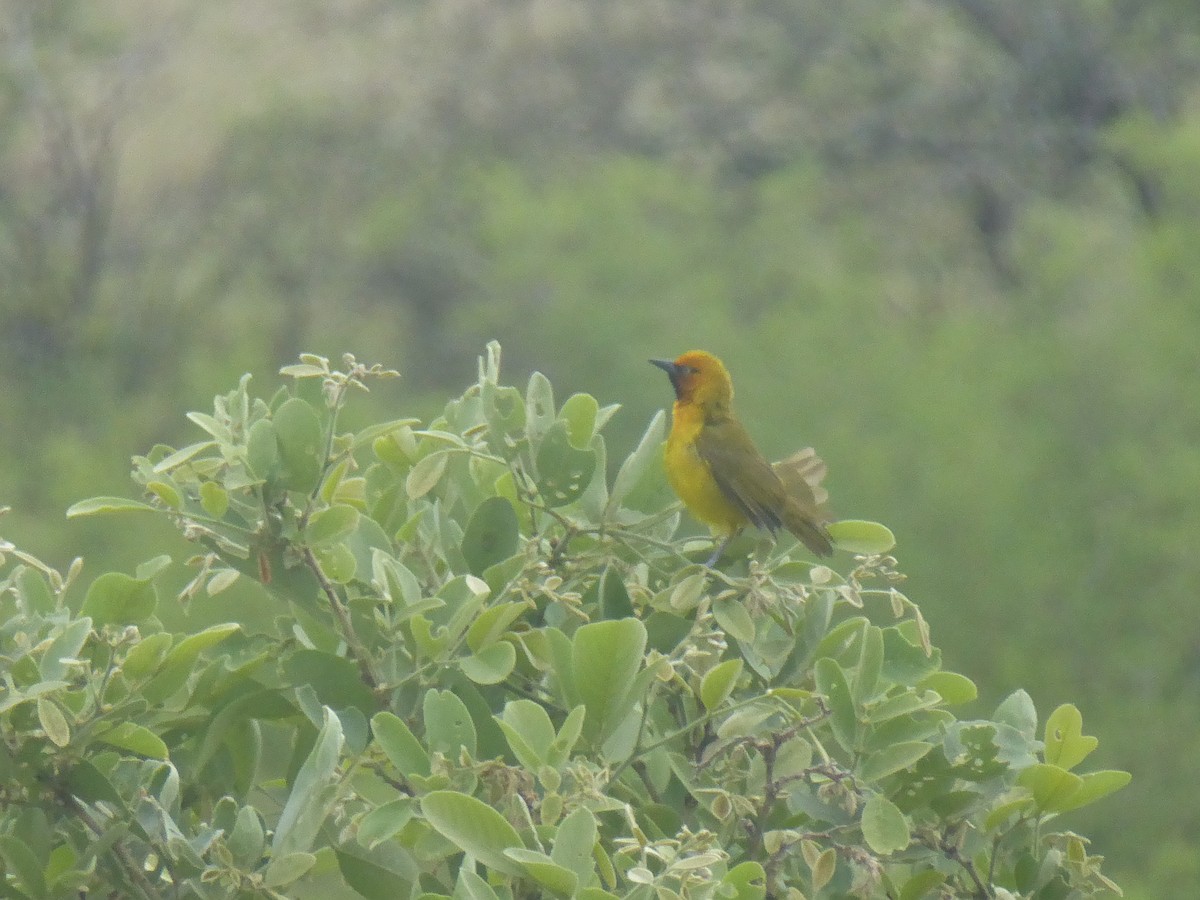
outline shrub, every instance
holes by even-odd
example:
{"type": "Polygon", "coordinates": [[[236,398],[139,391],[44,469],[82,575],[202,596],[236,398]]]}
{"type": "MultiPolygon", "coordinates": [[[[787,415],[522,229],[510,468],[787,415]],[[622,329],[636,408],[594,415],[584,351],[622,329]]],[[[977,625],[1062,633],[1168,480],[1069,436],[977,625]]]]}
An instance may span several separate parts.
{"type": "Polygon", "coordinates": [[[841,526],[840,542],[859,551],[842,573],[805,561],[792,544],[748,541],[724,571],[703,567],[708,541],[676,538],[680,515],[660,472],[661,413],[609,482],[603,427],[616,410],[580,393],[557,405],[549,381],[535,372],[525,392],[499,383],[499,347],[490,345],[471,387],[430,424],[400,418],[347,434],[337,420],[353,391],[392,373],[347,359],[342,373],[312,355],[282,370],[295,381],[268,401],[250,396],[247,379],[192,420],[207,436],[180,450],[159,446],[133,462],[145,499],[96,498],[76,504],[71,515],[158,515],[202,548],[180,599],[198,601],[246,579],[262,586],[244,620],[174,635],[159,622],[156,580],[172,561],[158,556],[131,575],[109,571],[81,588],[78,561],[64,574],[3,543],[0,646],[6,665],[0,699],[0,848],[6,897],[68,897],[84,890],[124,897],[610,898],[1070,897],[1113,889],[1081,836],[1051,830],[1051,821],[1126,784],[1125,772],[1072,772],[1095,747],[1073,705],[1059,706],[1038,733],[1028,694],[1015,692],[987,719],[959,719],[949,710],[976,697],[971,680],[943,668],[918,607],[903,594],[887,529],[867,522],[841,526]]]}

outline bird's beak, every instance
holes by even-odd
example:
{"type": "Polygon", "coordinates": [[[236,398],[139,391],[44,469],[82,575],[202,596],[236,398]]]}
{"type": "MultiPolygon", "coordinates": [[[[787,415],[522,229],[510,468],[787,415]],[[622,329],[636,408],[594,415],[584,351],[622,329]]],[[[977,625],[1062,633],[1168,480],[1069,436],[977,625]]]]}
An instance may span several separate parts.
{"type": "Polygon", "coordinates": [[[680,367],[676,365],[673,361],[662,359],[650,359],[649,362],[653,365],[663,369],[673,381],[681,374],[680,367]]]}
{"type": "Polygon", "coordinates": [[[681,386],[683,377],[685,373],[683,368],[672,361],[661,359],[652,359],[648,361],[653,365],[663,369],[667,374],[676,395],[677,399],[681,397],[681,386]]]}

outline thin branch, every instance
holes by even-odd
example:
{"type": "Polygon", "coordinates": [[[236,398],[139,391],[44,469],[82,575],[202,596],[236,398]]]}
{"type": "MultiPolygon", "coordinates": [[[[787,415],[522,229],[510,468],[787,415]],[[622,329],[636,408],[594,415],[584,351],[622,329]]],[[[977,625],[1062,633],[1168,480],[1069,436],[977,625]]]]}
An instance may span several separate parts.
{"type": "Polygon", "coordinates": [[[302,551],[304,562],[313,573],[328,601],[331,610],[338,622],[342,635],[358,665],[364,680],[372,690],[377,690],[380,684],[371,667],[369,654],[355,632],[349,611],[341,599],[336,590],[323,571],[311,548],[305,546],[302,551]]]}

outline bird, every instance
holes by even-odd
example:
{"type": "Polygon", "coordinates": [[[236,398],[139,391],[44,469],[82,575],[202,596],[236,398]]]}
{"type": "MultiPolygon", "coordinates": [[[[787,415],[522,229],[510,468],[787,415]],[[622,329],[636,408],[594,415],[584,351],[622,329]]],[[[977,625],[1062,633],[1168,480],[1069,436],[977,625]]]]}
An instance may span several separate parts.
{"type": "Polygon", "coordinates": [[[773,533],[788,530],[816,555],[824,557],[833,553],[833,542],[825,526],[829,519],[823,507],[828,494],[820,484],[826,466],[809,447],[773,465],[764,457],[732,410],[733,382],[723,362],[711,353],[693,349],[673,360],[653,359],[648,361],[666,372],[675,391],[671,428],[665,447],[664,462],[669,482],[689,512],[722,538],[706,565],[713,566],[731,540],[748,524],[773,533]]]}

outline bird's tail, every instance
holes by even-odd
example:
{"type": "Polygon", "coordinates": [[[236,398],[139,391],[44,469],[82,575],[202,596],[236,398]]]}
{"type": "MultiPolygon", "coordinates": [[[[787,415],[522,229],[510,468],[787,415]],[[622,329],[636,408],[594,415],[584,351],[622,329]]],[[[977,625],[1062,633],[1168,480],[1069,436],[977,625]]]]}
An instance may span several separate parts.
{"type": "Polygon", "coordinates": [[[784,526],[814,553],[819,556],[830,556],[833,551],[833,543],[824,525],[799,508],[798,504],[789,503],[784,516],[784,526]]]}
{"type": "Polygon", "coordinates": [[[772,465],[786,489],[787,499],[782,518],[784,526],[814,553],[820,556],[827,556],[833,553],[833,542],[823,524],[830,519],[824,506],[829,494],[820,484],[826,473],[826,466],[812,448],[806,448],[783,460],[772,465]]]}

